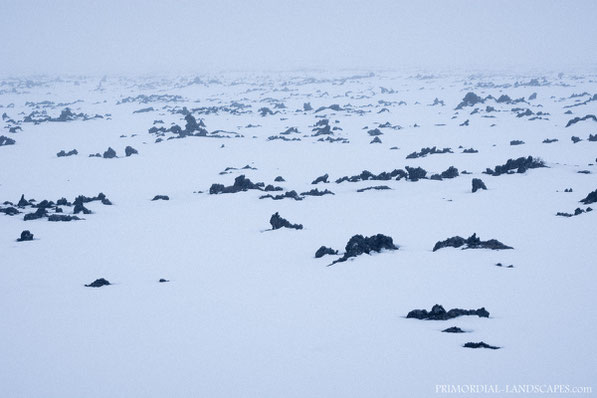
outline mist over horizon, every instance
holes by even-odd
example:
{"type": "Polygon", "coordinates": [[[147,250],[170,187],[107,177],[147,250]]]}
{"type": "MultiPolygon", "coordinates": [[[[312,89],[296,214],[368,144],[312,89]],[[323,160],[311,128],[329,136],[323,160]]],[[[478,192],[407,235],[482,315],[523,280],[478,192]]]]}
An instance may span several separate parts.
{"type": "Polygon", "coordinates": [[[120,2],[110,0],[85,2],[63,1],[48,3],[39,1],[3,2],[0,6],[0,34],[7,39],[2,48],[1,76],[84,74],[103,75],[217,73],[229,71],[328,70],[504,70],[515,71],[593,68],[597,63],[595,40],[597,28],[593,20],[597,12],[597,2],[585,1],[559,2],[552,1],[498,2],[456,1],[437,2],[375,1],[366,4],[350,1],[341,3],[307,1],[301,2],[279,1],[241,2],[225,1],[216,3],[183,1],[145,3],[140,1],[120,2]]]}

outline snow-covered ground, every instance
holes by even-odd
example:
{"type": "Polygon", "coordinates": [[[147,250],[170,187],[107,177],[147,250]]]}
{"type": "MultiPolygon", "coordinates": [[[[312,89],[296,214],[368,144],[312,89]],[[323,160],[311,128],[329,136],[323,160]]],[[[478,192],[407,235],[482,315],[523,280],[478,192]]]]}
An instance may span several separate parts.
{"type": "MultiPolygon", "coordinates": [[[[11,201],[20,214],[0,216],[0,395],[9,397],[426,397],[436,395],[436,385],[564,385],[597,387],[596,245],[597,210],[566,218],[555,214],[597,206],[578,202],[597,189],[597,143],[587,139],[597,132],[597,123],[590,118],[565,127],[570,119],[597,113],[597,74],[469,75],[447,74],[419,76],[386,72],[373,73],[298,73],[164,78],[66,78],[4,79],[0,88],[1,134],[17,142],[0,148],[0,203],[11,201]],[[23,221],[36,208],[15,206],[23,193],[26,200],[73,200],[79,195],[93,197],[102,191],[113,204],[85,203],[92,214],[77,214],[84,220],[52,223],[45,218],[23,221]],[[341,251],[354,234],[369,236],[380,233],[392,237],[399,250],[367,254],[327,267],[338,256],[313,257],[322,244],[341,251]],[[406,168],[423,167],[429,176],[455,166],[461,174],[454,179],[388,180],[335,183],[341,177],[406,168]],[[430,309],[436,303],[448,308],[488,309],[490,317],[465,316],[443,321],[406,319],[412,309],[430,309]],[[497,239],[514,250],[446,248],[433,252],[434,243],[457,235],[467,238],[475,232],[482,240],[497,239]],[[283,187],[283,191],[208,194],[212,183],[231,185],[241,173],[252,181],[283,187]],[[542,159],[548,167],[495,177],[482,172],[524,155],[542,159]],[[169,131],[150,135],[150,127],[185,127],[187,114],[204,123],[207,136],[183,136],[169,131]],[[259,199],[266,193],[301,192],[328,189],[336,194],[283,200],[259,199]],[[270,230],[269,219],[275,212],[305,228],[270,230]],[[432,146],[453,151],[406,160],[408,154],[432,146]],[[57,118],[66,107],[95,119],[66,115],[66,121],[42,121],[47,116],[57,118]],[[333,134],[314,136],[314,124],[326,118],[333,134]],[[469,91],[485,101],[455,110],[469,91]],[[462,348],[464,343],[485,341],[500,350],[462,348]],[[471,193],[471,179],[481,178],[489,189],[471,193]],[[118,158],[88,157],[110,147],[116,151],[118,158]],[[83,286],[104,277],[113,285],[96,288],[83,286]],[[16,242],[23,229],[34,233],[34,241],[16,242]],[[386,185],[392,189],[357,192],[357,188],[386,185]],[[58,151],[77,149],[77,156],[57,157],[58,151]],[[315,178],[327,173],[330,183],[310,184],[315,178]],[[383,133],[378,144],[368,132],[377,128],[383,133]],[[133,146],[139,153],[126,158],[125,146],[133,146]],[[468,333],[441,333],[453,325],[468,333]],[[317,141],[325,137],[344,138],[349,142],[317,141]],[[155,195],[169,195],[169,201],[151,201],[155,195]],[[273,114],[260,115],[260,108],[269,108],[273,114]],[[293,126],[299,133],[280,134],[293,126]],[[275,135],[298,140],[267,139],[275,135]],[[461,153],[471,147],[479,153],[461,153]]],[[[62,206],[64,214],[72,214],[74,207],[62,206]]]]}

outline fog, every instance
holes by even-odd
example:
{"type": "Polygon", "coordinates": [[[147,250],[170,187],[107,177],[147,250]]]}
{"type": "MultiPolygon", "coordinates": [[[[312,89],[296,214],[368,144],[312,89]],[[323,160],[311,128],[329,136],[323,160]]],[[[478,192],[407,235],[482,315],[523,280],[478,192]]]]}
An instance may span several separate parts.
{"type": "Polygon", "coordinates": [[[345,1],[289,1],[283,0],[239,1],[1,1],[0,5],[0,32],[2,36],[0,75],[80,73],[195,73],[232,70],[271,70],[309,68],[327,69],[406,68],[423,68],[433,70],[448,68],[543,68],[591,67],[597,64],[596,1],[345,1]]]}

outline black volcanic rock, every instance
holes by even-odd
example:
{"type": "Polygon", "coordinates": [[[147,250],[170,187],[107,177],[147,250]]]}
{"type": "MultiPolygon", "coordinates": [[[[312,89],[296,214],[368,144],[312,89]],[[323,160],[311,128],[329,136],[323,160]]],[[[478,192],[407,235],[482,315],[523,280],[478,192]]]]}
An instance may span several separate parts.
{"type": "Polygon", "coordinates": [[[328,182],[329,175],[327,173],[323,175],[318,177],[314,180],[313,180],[311,184],[317,184],[321,182],[325,183],[329,183],[328,182]]]}
{"type": "Polygon", "coordinates": [[[25,207],[30,205],[29,201],[25,200],[24,195],[25,194],[23,194],[20,199],[18,203],[17,204],[18,207],[25,207]]]}
{"type": "Polygon", "coordinates": [[[391,188],[385,185],[381,185],[377,186],[373,186],[359,189],[357,189],[357,192],[361,193],[370,190],[391,190],[391,188]]]}
{"type": "Polygon", "coordinates": [[[116,152],[110,146],[103,154],[103,158],[107,159],[111,158],[115,158],[116,156],[116,152]]]}
{"type": "Polygon", "coordinates": [[[165,195],[156,195],[152,200],[152,201],[163,200],[167,200],[165,201],[169,200],[169,196],[165,195]]]}
{"type": "Polygon", "coordinates": [[[521,140],[513,140],[509,142],[511,146],[521,145],[525,144],[525,142],[521,140]]]}
{"type": "Polygon", "coordinates": [[[98,278],[100,279],[97,279],[93,282],[90,284],[84,286],[88,287],[92,287],[97,288],[104,286],[111,285],[111,283],[107,280],[103,278],[98,278]]]}
{"type": "Polygon", "coordinates": [[[271,216],[270,221],[269,221],[272,226],[272,230],[276,230],[284,227],[287,228],[300,230],[304,228],[302,224],[293,224],[291,223],[287,220],[281,217],[277,211],[276,213],[271,216]]]}
{"type": "Polygon", "coordinates": [[[260,196],[259,199],[263,199],[270,198],[274,200],[280,200],[288,198],[293,199],[299,201],[303,199],[301,196],[299,196],[297,192],[293,190],[292,190],[280,195],[271,195],[271,194],[260,196]]]}
{"type": "Polygon", "coordinates": [[[210,194],[231,193],[235,193],[252,189],[259,190],[263,190],[259,184],[254,183],[243,175],[239,175],[241,176],[236,177],[233,185],[227,187],[222,184],[212,184],[209,191],[210,194]]]}
{"type": "Polygon", "coordinates": [[[423,320],[446,320],[455,318],[461,316],[476,316],[484,318],[488,318],[490,314],[484,307],[474,310],[466,310],[457,308],[446,311],[441,305],[437,304],[432,307],[431,312],[424,309],[418,309],[410,311],[405,318],[411,318],[423,320]]]}
{"type": "Polygon", "coordinates": [[[278,176],[273,180],[276,182],[285,182],[285,180],[282,176],[278,176]]]}
{"type": "Polygon", "coordinates": [[[3,135],[0,135],[0,146],[13,145],[17,142],[14,139],[7,137],[3,135]]]}
{"type": "Polygon", "coordinates": [[[571,141],[575,144],[581,141],[583,140],[576,136],[571,136],[571,141]]]}
{"type": "Polygon", "coordinates": [[[452,327],[442,330],[442,332],[449,333],[466,333],[460,328],[455,326],[453,327],[452,327]]]}
{"type": "Polygon", "coordinates": [[[347,261],[349,258],[356,257],[363,254],[369,254],[372,252],[380,252],[384,249],[389,250],[398,250],[399,248],[393,243],[393,239],[391,237],[381,234],[374,235],[370,237],[365,237],[359,234],[352,236],[346,245],[344,254],[341,258],[334,261],[331,265],[335,264],[335,263],[347,261]]]}
{"type": "Polygon", "coordinates": [[[469,237],[470,238],[465,239],[459,236],[455,236],[447,239],[443,241],[438,241],[435,245],[433,249],[434,252],[438,250],[443,248],[450,247],[458,248],[464,246],[463,249],[488,249],[495,250],[514,249],[494,239],[486,241],[482,241],[477,237],[476,233],[469,237]]]}
{"type": "Polygon", "coordinates": [[[128,157],[134,154],[138,154],[138,151],[134,148],[131,146],[127,146],[125,149],[125,153],[126,157],[128,157]]]}
{"type": "Polygon", "coordinates": [[[486,342],[481,341],[481,342],[474,343],[476,342],[468,342],[463,345],[463,347],[468,348],[475,348],[473,349],[480,348],[484,348],[496,350],[501,348],[502,347],[494,346],[490,345],[485,343],[486,342]]]}
{"type": "Polygon", "coordinates": [[[318,196],[331,195],[335,195],[333,192],[327,189],[320,191],[316,188],[314,189],[309,190],[311,191],[303,192],[302,191],[301,196],[318,196]]]}
{"type": "Polygon", "coordinates": [[[20,238],[17,239],[18,242],[29,241],[33,240],[34,236],[29,230],[25,230],[21,232],[20,238]]]}
{"type": "Polygon", "coordinates": [[[405,169],[407,170],[408,174],[408,179],[412,181],[419,181],[417,180],[422,179],[426,178],[427,171],[419,167],[412,167],[406,166],[405,169]]]}
{"type": "Polygon", "coordinates": [[[60,214],[52,214],[48,216],[48,221],[55,222],[67,222],[71,221],[80,220],[82,219],[76,216],[60,214]]]}
{"type": "Polygon", "coordinates": [[[39,207],[36,212],[32,213],[29,213],[24,216],[24,221],[27,221],[39,219],[45,217],[47,217],[47,213],[46,208],[42,207],[39,207]]]}
{"type": "Polygon", "coordinates": [[[463,107],[468,106],[473,106],[479,103],[483,103],[484,99],[472,92],[468,92],[465,96],[462,101],[455,109],[456,110],[462,109],[463,107]]]}
{"type": "Polygon", "coordinates": [[[315,258],[320,258],[324,256],[325,255],[337,255],[338,253],[338,251],[331,248],[325,246],[321,246],[316,252],[315,254],[315,258]]]}
{"type": "Polygon", "coordinates": [[[440,150],[438,149],[435,146],[431,148],[427,147],[421,149],[420,152],[414,152],[406,156],[406,159],[412,159],[417,158],[424,157],[431,154],[453,153],[451,149],[452,148],[444,148],[440,150]]]}
{"type": "Polygon", "coordinates": [[[567,125],[564,127],[569,127],[572,125],[577,123],[581,121],[592,120],[596,122],[597,122],[597,118],[595,115],[591,114],[587,114],[586,116],[582,117],[576,117],[568,121],[567,125]]]}
{"type": "Polygon", "coordinates": [[[510,172],[515,169],[517,173],[523,173],[529,169],[546,167],[543,161],[539,159],[535,159],[531,156],[525,157],[521,157],[517,159],[508,159],[506,163],[502,165],[495,166],[494,170],[487,168],[484,173],[494,176],[498,176],[504,174],[511,174],[510,172]]]}
{"type": "Polygon", "coordinates": [[[485,184],[482,180],[477,178],[473,178],[472,181],[472,192],[475,193],[478,189],[487,190],[487,188],[485,184]]]}
{"type": "Polygon", "coordinates": [[[594,191],[589,193],[584,199],[580,200],[580,202],[586,205],[597,202],[597,189],[594,191]]]}
{"type": "Polygon", "coordinates": [[[78,155],[78,151],[75,149],[65,153],[64,149],[57,153],[57,157],[65,157],[69,156],[78,155]]]}

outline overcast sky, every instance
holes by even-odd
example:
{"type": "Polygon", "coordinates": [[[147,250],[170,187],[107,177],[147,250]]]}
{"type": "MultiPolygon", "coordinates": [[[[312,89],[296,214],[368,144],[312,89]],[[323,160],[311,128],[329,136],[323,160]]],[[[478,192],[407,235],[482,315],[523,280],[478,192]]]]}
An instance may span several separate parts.
{"type": "Polygon", "coordinates": [[[498,1],[466,0],[458,1],[384,0],[338,1],[262,0],[162,1],[152,0],[52,1],[0,0],[0,33],[3,41],[0,50],[0,75],[43,73],[198,73],[225,70],[269,70],[307,68],[342,69],[423,67],[429,70],[449,68],[560,68],[597,65],[597,1],[498,1]]]}

